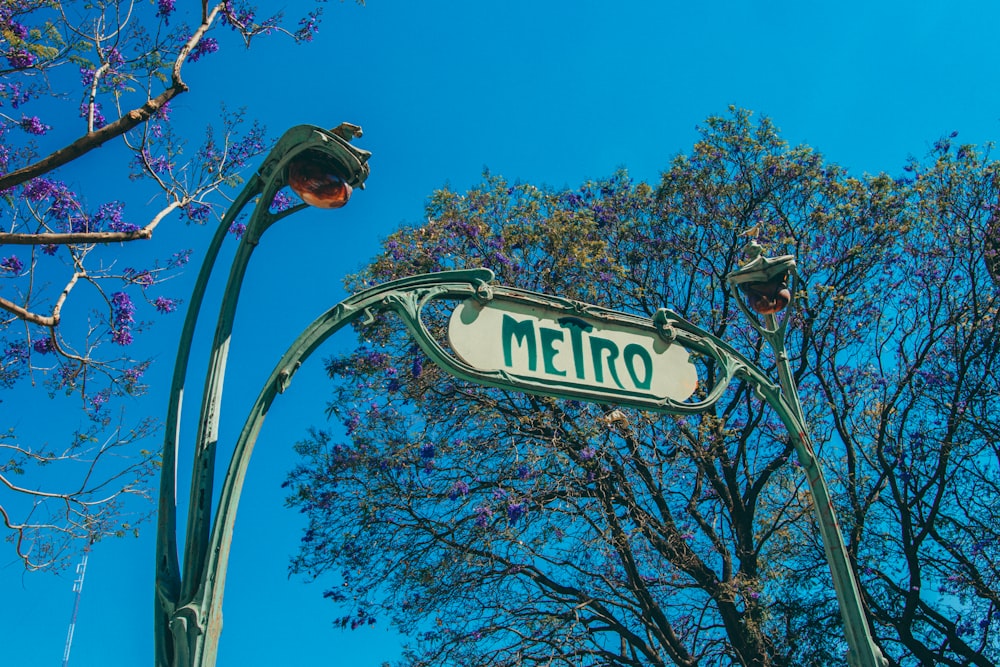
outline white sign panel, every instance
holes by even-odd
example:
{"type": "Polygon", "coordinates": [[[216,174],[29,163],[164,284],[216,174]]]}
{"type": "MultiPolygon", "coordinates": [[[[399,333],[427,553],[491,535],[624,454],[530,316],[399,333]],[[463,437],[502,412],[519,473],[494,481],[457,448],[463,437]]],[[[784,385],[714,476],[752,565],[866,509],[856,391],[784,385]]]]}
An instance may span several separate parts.
{"type": "Polygon", "coordinates": [[[449,341],[456,355],[466,363],[481,371],[504,371],[510,375],[542,382],[556,389],[560,387],[583,389],[605,395],[609,401],[625,396],[684,401],[693,394],[697,386],[697,372],[687,350],[676,344],[670,344],[652,330],[567,314],[561,311],[496,298],[484,304],[472,299],[464,301],[452,314],[449,324],[449,341]]]}

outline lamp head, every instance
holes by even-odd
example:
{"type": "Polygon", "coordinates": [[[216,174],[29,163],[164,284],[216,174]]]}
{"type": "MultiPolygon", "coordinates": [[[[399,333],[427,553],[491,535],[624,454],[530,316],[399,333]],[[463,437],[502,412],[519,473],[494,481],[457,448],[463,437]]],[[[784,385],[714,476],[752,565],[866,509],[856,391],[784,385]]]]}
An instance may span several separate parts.
{"type": "Polygon", "coordinates": [[[775,258],[763,257],[759,244],[753,243],[746,249],[752,258],[748,263],[726,277],[729,282],[739,288],[746,298],[748,307],[755,312],[762,315],[773,315],[785,309],[791,301],[791,291],[788,285],[788,277],[795,265],[794,255],[786,255],[775,258]]]}
{"type": "Polygon", "coordinates": [[[773,278],[766,282],[756,282],[739,284],[740,288],[747,300],[748,306],[755,312],[762,315],[776,314],[784,309],[789,303],[791,299],[791,294],[787,284],[787,272],[773,278]]]}
{"type": "Polygon", "coordinates": [[[306,204],[323,209],[333,209],[343,207],[350,199],[353,189],[345,176],[339,173],[338,164],[331,160],[329,155],[317,149],[310,149],[296,155],[288,164],[288,185],[306,204]]]}
{"type": "Polygon", "coordinates": [[[355,188],[363,188],[369,173],[368,160],[372,154],[351,144],[350,139],[362,136],[361,127],[348,123],[343,123],[330,131],[314,125],[301,125],[291,128],[285,132],[258,171],[258,176],[271,192],[267,197],[286,185],[296,193],[306,204],[323,209],[340,208],[348,202],[355,188]]]}

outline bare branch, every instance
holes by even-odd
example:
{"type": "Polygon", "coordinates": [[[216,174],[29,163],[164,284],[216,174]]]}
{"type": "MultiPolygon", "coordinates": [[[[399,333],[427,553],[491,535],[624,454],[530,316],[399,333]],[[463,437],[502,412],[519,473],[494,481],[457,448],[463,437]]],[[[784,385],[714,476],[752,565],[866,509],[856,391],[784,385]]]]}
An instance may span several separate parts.
{"type": "Polygon", "coordinates": [[[140,107],[128,112],[115,121],[97,130],[89,132],[65,147],[57,150],[39,161],[0,177],[0,191],[6,190],[67,164],[109,141],[124,134],[153,117],[173,98],[190,90],[181,77],[181,67],[194,47],[198,44],[222,8],[222,4],[218,4],[180,50],[172,69],[172,84],[158,96],[149,100],[140,107]]]}
{"type": "Polygon", "coordinates": [[[148,240],[152,235],[150,227],[146,227],[137,230],[125,232],[97,232],[28,234],[24,233],[0,233],[0,245],[59,245],[125,242],[136,240],[148,240]]]}
{"type": "Polygon", "coordinates": [[[41,326],[48,327],[55,327],[58,323],[54,317],[41,315],[32,312],[0,296],[0,308],[9,312],[19,319],[41,326]]]}
{"type": "Polygon", "coordinates": [[[34,313],[0,296],[0,309],[6,310],[20,319],[42,326],[52,328],[59,324],[61,307],[71,291],[81,277],[85,277],[86,273],[76,272],[64,288],[59,297],[53,309],[51,316],[45,316],[34,313]]]}

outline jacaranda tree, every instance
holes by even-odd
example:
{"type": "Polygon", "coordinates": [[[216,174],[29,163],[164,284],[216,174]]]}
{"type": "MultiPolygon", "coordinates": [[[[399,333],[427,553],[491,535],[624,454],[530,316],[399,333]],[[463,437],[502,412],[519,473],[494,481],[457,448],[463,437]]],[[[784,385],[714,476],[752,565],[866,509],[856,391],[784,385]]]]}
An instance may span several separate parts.
{"type": "MultiPolygon", "coordinates": [[[[368,268],[348,280],[352,290],[410,274],[473,266],[492,267],[502,283],[648,316],[664,305],[735,346],[766,371],[775,367],[756,333],[747,325],[724,278],[740,264],[747,241],[754,237],[771,255],[794,253],[801,276],[788,340],[796,382],[829,478],[878,644],[896,665],[985,665],[1000,662],[1000,442],[997,311],[1000,295],[987,270],[985,235],[998,214],[1000,167],[985,150],[942,139],[927,158],[904,165],[901,177],[852,175],[807,147],[788,147],[771,123],[737,109],[707,120],[691,153],[674,158],[656,188],[631,181],[625,172],[570,190],[542,189],[492,176],[465,194],[442,189],[430,199],[426,224],[393,233],[368,268]]],[[[842,665],[847,647],[807,488],[786,431],[748,385],[736,382],[711,411],[697,416],[668,416],[471,386],[446,375],[425,358],[389,315],[360,327],[364,348],[327,362],[334,387],[330,410],[344,430],[314,430],[297,446],[303,462],[289,475],[290,503],[310,519],[291,570],[323,581],[342,627],[390,622],[413,637],[401,665],[842,665]]],[[[702,365],[699,392],[710,392],[721,374],[710,362],[702,365]]],[[[443,333],[447,308],[431,322],[443,333]]]]}
{"type": "Polygon", "coordinates": [[[153,420],[120,414],[122,398],[141,394],[148,361],[129,351],[152,317],[176,311],[180,302],[163,281],[187,262],[189,250],[162,247],[157,260],[135,247],[151,240],[160,224],[206,223],[225,208],[225,191],[239,183],[241,171],[266,148],[265,130],[238,110],[221,108],[220,121],[209,127],[198,149],[185,151],[186,137],[171,123],[171,101],[189,91],[184,74],[191,68],[212,68],[213,55],[221,49],[249,47],[263,36],[282,35],[298,42],[311,40],[319,25],[320,7],[288,20],[239,0],[177,3],[173,0],[100,0],[85,3],[50,0],[5,0],[0,6],[0,283],[0,389],[23,391],[40,385],[51,394],[77,395],[84,419],[68,441],[50,444],[25,427],[0,432],[0,515],[18,555],[29,569],[61,564],[75,538],[92,541],[129,530],[134,519],[123,505],[129,497],[144,496],[157,447],[141,442],[156,429],[153,420]],[[126,200],[141,201],[135,211],[126,210],[126,200]]]}

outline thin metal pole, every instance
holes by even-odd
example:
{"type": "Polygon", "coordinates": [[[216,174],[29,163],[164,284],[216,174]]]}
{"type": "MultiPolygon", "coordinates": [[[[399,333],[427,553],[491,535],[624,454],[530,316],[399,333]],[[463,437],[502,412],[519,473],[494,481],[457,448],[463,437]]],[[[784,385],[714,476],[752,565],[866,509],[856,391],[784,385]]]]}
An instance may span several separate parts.
{"type": "Polygon", "coordinates": [[[798,428],[790,429],[797,456],[808,482],[827,560],[830,568],[848,643],[848,664],[852,667],[887,667],[888,661],[874,641],[863,605],[861,590],[852,567],[827,484],[808,432],[804,415],[784,341],[784,333],[773,313],[765,316],[765,330],[761,331],[775,356],[780,388],[785,404],[790,409],[798,428]]]}

